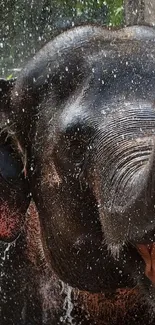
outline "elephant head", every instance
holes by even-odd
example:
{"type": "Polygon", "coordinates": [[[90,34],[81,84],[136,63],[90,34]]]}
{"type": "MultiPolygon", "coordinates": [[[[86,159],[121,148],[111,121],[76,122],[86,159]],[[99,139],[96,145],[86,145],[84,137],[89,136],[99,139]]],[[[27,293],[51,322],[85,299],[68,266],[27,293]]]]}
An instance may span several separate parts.
{"type": "Polygon", "coordinates": [[[134,280],[138,282],[143,279],[154,282],[154,264],[151,260],[154,246],[155,216],[154,136],[155,130],[155,41],[155,34],[153,28],[137,27],[132,27],[117,31],[111,31],[98,27],[87,26],[76,28],[62,34],[45,46],[26,66],[18,77],[12,93],[12,107],[18,118],[16,125],[16,131],[20,135],[21,147],[26,144],[28,153],[27,168],[32,194],[39,212],[44,248],[46,256],[51,265],[63,281],[79,288],[94,291],[112,290],[118,287],[132,286],[134,280]],[[144,277],[145,265],[143,259],[146,263],[146,269],[150,268],[151,273],[147,272],[148,280],[144,277]]]}

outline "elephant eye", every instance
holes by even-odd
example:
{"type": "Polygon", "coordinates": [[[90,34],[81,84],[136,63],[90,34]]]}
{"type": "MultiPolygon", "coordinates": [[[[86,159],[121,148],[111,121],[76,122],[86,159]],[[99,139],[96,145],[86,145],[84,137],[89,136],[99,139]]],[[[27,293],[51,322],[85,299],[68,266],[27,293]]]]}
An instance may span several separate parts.
{"type": "Polygon", "coordinates": [[[5,144],[0,144],[0,174],[7,182],[11,183],[15,183],[19,178],[23,176],[23,164],[18,153],[16,153],[16,152],[11,145],[11,143],[3,143],[5,144]]]}
{"type": "Polygon", "coordinates": [[[81,122],[69,125],[65,130],[64,134],[63,135],[63,142],[62,140],[64,150],[66,150],[67,159],[68,158],[73,159],[73,162],[77,162],[80,161],[82,162],[86,153],[88,145],[92,136],[93,132],[92,128],[88,125],[84,124],[85,123],[81,121],[81,122]]]}
{"type": "Polygon", "coordinates": [[[86,145],[85,143],[81,141],[82,142],[76,141],[74,141],[70,143],[68,147],[68,158],[69,156],[74,163],[79,163],[83,161],[86,150],[86,145]]]}
{"type": "Polygon", "coordinates": [[[63,124],[62,130],[60,127],[60,130],[59,137],[54,150],[54,154],[56,158],[56,162],[57,164],[62,170],[69,171],[73,174],[72,175],[76,174],[77,175],[82,167],[85,161],[86,157],[88,157],[89,151],[89,144],[92,139],[94,135],[94,130],[92,126],[88,124],[86,120],[81,120],[77,121],[75,120],[74,122],[66,125],[63,124]]]}

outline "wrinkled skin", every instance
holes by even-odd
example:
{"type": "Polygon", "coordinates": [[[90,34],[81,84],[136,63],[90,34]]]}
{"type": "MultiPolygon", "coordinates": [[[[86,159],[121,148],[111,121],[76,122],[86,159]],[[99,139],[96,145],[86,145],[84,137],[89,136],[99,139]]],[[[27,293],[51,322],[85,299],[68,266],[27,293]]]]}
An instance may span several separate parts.
{"type": "Polygon", "coordinates": [[[99,27],[86,26],[77,28],[62,34],[45,46],[27,65],[19,77],[12,92],[12,104],[14,113],[18,116],[19,124],[16,129],[20,138],[21,147],[26,147],[28,159],[27,168],[33,197],[38,209],[41,225],[43,240],[47,258],[60,278],[74,287],[95,292],[113,290],[137,283],[144,287],[153,302],[154,292],[151,283],[154,273],[147,278],[144,274],[145,270],[145,264],[137,249],[136,245],[143,243],[149,244],[154,241],[155,216],[154,199],[154,147],[155,113],[154,107],[155,73],[154,63],[155,51],[155,33],[153,28],[138,27],[128,28],[121,31],[109,31],[99,27]]]}
{"type": "Polygon", "coordinates": [[[86,290],[94,292],[113,292],[119,288],[132,287],[137,283],[151,305],[154,306],[154,288],[149,277],[145,277],[145,267],[143,250],[140,255],[136,246],[145,243],[150,245],[154,240],[154,131],[155,127],[154,92],[155,81],[154,77],[155,33],[152,28],[134,27],[115,32],[105,30],[99,27],[86,26],[74,29],[59,36],[43,48],[27,65],[18,78],[11,94],[11,105],[13,114],[11,118],[14,122],[12,129],[18,136],[19,145],[27,152],[27,172],[33,197],[37,206],[41,227],[42,242],[47,262],[54,270],[60,279],[81,290],[86,290]]]}

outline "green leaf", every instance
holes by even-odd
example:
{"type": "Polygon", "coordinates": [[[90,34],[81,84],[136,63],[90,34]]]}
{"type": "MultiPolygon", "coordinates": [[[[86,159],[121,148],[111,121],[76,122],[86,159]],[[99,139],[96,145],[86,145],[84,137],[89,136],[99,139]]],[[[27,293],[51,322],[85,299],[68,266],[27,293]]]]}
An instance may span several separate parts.
{"type": "Polygon", "coordinates": [[[11,74],[5,79],[9,80],[13,78],[13,74],[11,74]]]}

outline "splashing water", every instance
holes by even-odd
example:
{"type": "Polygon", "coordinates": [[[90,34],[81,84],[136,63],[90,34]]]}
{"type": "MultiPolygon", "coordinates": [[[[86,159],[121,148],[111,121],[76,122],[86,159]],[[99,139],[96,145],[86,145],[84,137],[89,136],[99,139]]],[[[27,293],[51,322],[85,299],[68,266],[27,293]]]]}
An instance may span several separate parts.
{"type": "Polygon", "coordinates": [[[0,259],[0,294],[2,291],[2,284],[1,286],[3,278],[5,276],[4,269],[5,261],[9,259],[10,250],[11,246],[15,246],[15,242],[11,242],[13,243],[3,244],[5,245],[1,248],[0,259]]]}
{"type": "Polygon", "coordinates": [[[71,298],[72,292],[72,287],[68,286],[70,285],[65,285],[62,281],[62,293],[64,293],[66,295],[64,301],[63,306],[64,312],[65,310],[65,315],[63,317],[62,316],[60,320],[62,323],[67,322],[72,325],[74,324],[73,321],[74,320],[72,316],[71,315],[71,314],[73,310],[74,306],[72,302],[72,296],[71,298]]]}
{"type": "Polygon", "coordinates": [[[4,261],[7,259],[9,259],[9,252],[10,248],[12,245],[12,243],[8,243],[10,244],[7,244],[3,252],[2,251],[1,260],[4,261]]]}

